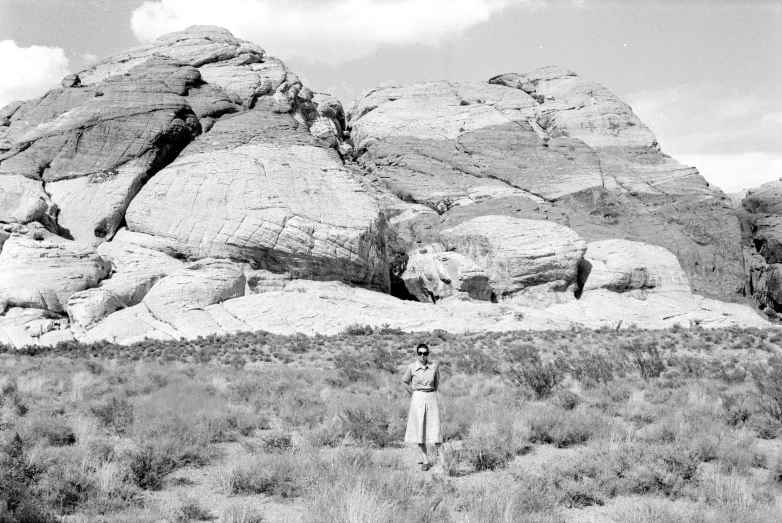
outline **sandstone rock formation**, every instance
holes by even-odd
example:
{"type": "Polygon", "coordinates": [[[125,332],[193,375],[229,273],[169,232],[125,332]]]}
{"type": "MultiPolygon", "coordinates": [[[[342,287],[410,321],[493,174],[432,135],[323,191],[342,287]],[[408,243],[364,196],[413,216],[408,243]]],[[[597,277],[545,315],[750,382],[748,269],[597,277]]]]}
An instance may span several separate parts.
{"type": "Polygon", "coordinates": [[[96,286],[110,272],[110,264],[97,255],[94,249],[51,235],[44,239],[36,239],[20,235],[14,235],[5,240],[0,251],[0,312],[12,307],[39,309],[63,314],[65,305],[70,296],[76,292],[96,286]]]}
{"type": "Polygon", "coordinates": [[[384,220],[377,205],[343,165],[336,151],[322,147],[293,117],[256,109],[217,122],[209,133],[191,143],[174,162],[159,173],[142,189],[129,208],[126,217],[129,229],[169,243],[170,249],[190,258],[220,257],[246,261],[255,267],[277,273],[290,273],[292,278],[335,279],[387,289],[388,271],[385,259],[384,220]]]}
{"type": "Polygon", "coordinates": [[[737,211],[742,227],[742,236],[747,276],[745,294],[752,297],[764,308],[777,312],[782,312],[782,181],[774,181],[748,191],[737,211]]]}
{"type": "Polygon", "coordinates": [[[421,302],[435,303],[444,298],[458,294],[462,292],[475,299],[485,301],[491,300],[493,292],[486,272],[473,261],[456,252],[442,252],[443,247],[439,245],[420,249],[409,254],[409,258],[404,272],[401,276],[407,291],[421,302]]]}
{"type": "MultiPolygon", "coordinates": [[[[730,201],[696,173],[661,152],[651,131],[608,89],[562,68],[548,67],[526,74],[504,74],[485,82],[382,85],[358,99],[347,115],[336,98],[310,90],[280,61],[220,28],[199,25],[116,55],[63,80],[61,86],[36,99],[0,108],[0,342],[17,346],[105,340],[128,344],[150,338],[170,340],[261,329],[276,333],[335,334],[356,323],[392,326],[407,330],[501,330],[631,325],[654,328],[697,322],[704,326],[766,325],[750,307],[716,301],[690,292],[731,298],[743,282],[740,230],[730,201]]],[[[777,189],[768,188],[744,199],[746,264],[751,268],[750,290],[761,303],[782,304],[782,254],[777,189]]]]}
{"type": "Polygon", "coordinates": [[[483,216],[463,222],[458,226],[441,231],[441,235],[446,246],[466,256],[487,272],[490,284],[497,299],[502,300],[512,298],[520,294],[559,292],[568,292],[572,295],[575,291],[578,267],[586,250],[586,243],[575,233],[566,227],[548,221],[519,219],[506,216],[483,216]]]}
{"type": "Polygon", "coordinates": [[[624,240],[616,239],[589,243],[585,256],[579,268],[579,277],[582,293],[599,289],[605,289],[616,292],[641,291],[652,292],[680,292],[691,293],[690,285],[677,259],[670,251],[657,246],[624,240]]]}
{"type": "Polygon", "coordinates": [[[651,131],[632,113],[631,109],[600,85],[559,67],[546,67],[528,74],[506,74],[482,83],[429,82],[405,86],[393,84],[380,86],[359,98],[349,110],[348,123],[360,166],[405,202],[427,205],[439,214],[405,220],[404,239],[412,235],[414,244],[440,243],[439,231],[478,216],[503,214],[516,217],[554,220],[576,231],[586,242],[619,238],[658,245],[676,253],[695,291],[724,298],[734,296],[744,283],[737,221],[726,195],[706,183],[694,168],[684,166],[662,153],[651,131]],[[472,196],[479,187],[488,197],[476,199],[472,196]]]}

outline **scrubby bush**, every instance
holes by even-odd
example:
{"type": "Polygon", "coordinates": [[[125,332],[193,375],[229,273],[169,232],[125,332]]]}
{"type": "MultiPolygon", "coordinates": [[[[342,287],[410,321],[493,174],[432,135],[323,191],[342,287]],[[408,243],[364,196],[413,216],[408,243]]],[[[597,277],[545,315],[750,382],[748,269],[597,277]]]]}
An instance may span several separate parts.
{"type": "Polygon", "coordinates": [[[647,380],[654,378],[658,378],[667,367],[655,342],[642,342],[636,339],[629,342],[620,344],[619,349],[625,356],[638,373],[642,379],[647,380]]]}
{"type": "Polygon", "coordinates": [[[89,407],[90,412],[108,429],[120,435],[126,434],[133,424],[133,407],[127,398],[112,396],[110,398],[89,407]]]}
{"type": "Polygon", "coordinates": [[[534,408],[529,415],[529,437],[532,442],[552,444],[560,448],[566,447],[585,442],[594,436],[599,429],[602,422],[602,416],[595,412],[582,409],[567,411],[558,407],[542,408],[534,408]]]}
{"type": "Polygon", "coordinates": [[[782,422],[782,359],[778,356],[770,357],[765,368],[758,366],[754,367],[752,371],[752,376],[759,393],[761,407],[772,419],[782,422]]]}
{"type": "Polygon", "coordinates": [[[262,494],[273,495],[285,498],[300,496],[306,480],[305,468],[300,461],[300,456],[296,454],[285,453],[279,454],[261,455],[247,463],[239,466],[229,472],[229,477],[226,482],[226,490],[231,494],[262,494]]]}
{"type": "Polygon", "coordinates": [[[532,391],[537,398],[548,398],[565,377],[564,373],[560,367],[554,363],[542,361],[537,349],[533,347],[519,347],[518,349],[509,353],[508,362],[510,367],[505,374],[506,378],[513,386],[532,391]]]}

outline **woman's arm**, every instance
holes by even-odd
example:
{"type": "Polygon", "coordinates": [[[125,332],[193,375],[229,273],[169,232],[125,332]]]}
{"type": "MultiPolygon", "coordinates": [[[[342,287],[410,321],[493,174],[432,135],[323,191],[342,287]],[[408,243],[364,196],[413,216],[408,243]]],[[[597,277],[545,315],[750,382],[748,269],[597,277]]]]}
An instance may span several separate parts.
{"type": "Polygon", "coordinates": [[[439,387],[440,376],[439,367],[440,369],[439,363],[435,363],[434,380],[434,389],[435,393],[437,391],[439,387]]]}
{"type": "Polygon", "coordinates": [[[401,380],[402,383],[409,394],[412,395],[414,391],[413,390],[410,384],[412,379],[412,373],[411,368],[412,367],[408,366],[401,380]]]}

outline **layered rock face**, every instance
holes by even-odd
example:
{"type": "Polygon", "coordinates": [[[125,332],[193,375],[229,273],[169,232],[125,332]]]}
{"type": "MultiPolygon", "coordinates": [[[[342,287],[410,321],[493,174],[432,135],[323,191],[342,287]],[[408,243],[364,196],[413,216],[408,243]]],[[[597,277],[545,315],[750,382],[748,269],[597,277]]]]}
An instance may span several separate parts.
{"type": "Polygon", "coordinates": [[[632,113],[631,109],[600,85],[559,67],[546,67],[528,74],[505,74],[491,79],[488,84],[439,82],[380,86],[354,102],[348,117],[359,164],[405,202],[425,205],[437,213],[403,216],[398,228],[404,241],[416,244],[439,243],[442,230],[479,216],[497,215],[553,220],[576,231],[586,242],[622,238],[661,246],[676,254],[695,291],[719,297],[733,296],[744,283],[738,223],[726,195],[706,183],[694,168],[684,166],[662,153],[651,131],[632,113]]]}
{"type": "Polygon", "coordinates": [[[748,191],[737,210],[742,226],[744,256],[748,278],[745,294],[754,298],[763,308],[767,307],[776,312],[782,312],[782,181],[774,181],[748,191]]]}
{"type": "MultiPolygon", "coordinates": [[[[654,328],[695,322],[708,326],[766,324],[751,308],[696,296],[690,290],[725,297],[742,283],[738,223],[723,194],[709,187],[697,173],[661,153],[650,130],[626,106],[603,87],[558,67],[498,76],[485,83],[453,84],[448,82],[381,86],[357,100],[346,119],[341,103],[330,95],[310,91],[282,62],[220,28],[199,26],[160,37],[155,43],[123,52],[73,76],[39,99],[13,103],[0,110],[0,342],[19,346],[75,340],[132,343],[150,338],[167,340],[262,329],[278,333],[335,334],[354,324],[389,325],[407,330],[514,330],[631,324],[654,328]]],[[[772,206],[754,209],[750,234],[765,268],[782,261],[772,206]]],[[[770,290],[776,269],[764,268],[755,286],[770,290]]]]}

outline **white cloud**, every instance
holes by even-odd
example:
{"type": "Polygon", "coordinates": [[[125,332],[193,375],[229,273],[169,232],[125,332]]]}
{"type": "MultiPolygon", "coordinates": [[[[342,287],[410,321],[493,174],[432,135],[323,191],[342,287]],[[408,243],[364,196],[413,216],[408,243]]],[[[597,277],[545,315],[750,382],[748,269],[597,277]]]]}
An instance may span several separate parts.
{"type": "Polygon", "coordinates": [[[782,178],[782,154],[778,154],[763,152],[750,152],[737,154],[677,154],[676,159],[687,165],[695,166],[706,180],[719,187],[724,191],[730,193],[756,187],[766,182],[782,178]]]}
{"type": "Polygon", "coordinates": [[[698,85],[683,85],[672,88],[630,94],[627,98],[634,111],[655,133],[663,150],[684,164],[695,166],[708,181],[727,192],[737,192],[782,177],[782,112],[779,89],[774,86],[744,84],[734,87],[724,84],[702,84],[698,85]]]}
{"type": "Polygon", "coordinates": [[[782,153],[782,143],[778,138],[782,131],[782,108],[778,88],[759,85],[743,85],[739,87],[728,87],[723,84],[702,84],[698,85],[684,85],[663,90],[639,92],[628,95],[628,102],[642,121],[652,129],[664,151],[674,156],[684,153],[708,153],[719,154],[758,151],[782,153]]]}
{"type": "Polygon", "coordinates": [[[89,52],[85,52],[78,57],[88,65],[91,65],[97,62],[99,58],[97,55],[89,52]]]}
{"type": "Polygon", "coordinates": [[[233,32],[235,36],[255,42],[277,56],[305,56],[313,60],[336,63],[368,55],[382,44],[417,44],[436,45],[491,17],[511,5],[539,6],[540,0],[313,0],[286,1],[270,0],[222,0],[218,2],[194,2],[190,0],[160,0],[146,2],[132,12],[131,27],[139,41],[151,41],[163,34],[199,24],[223,26],[233,32]]]}
{"type": "Polygon", "coordinates": [[[57,86],[62,78],[69,73],[68,67],[69,62],[63,50],[58,47],[46,47],[40,46],[20,47],[12,40],[0,41],[0,90],[0,108],[12,101],[34,98],[43,94],[48,90],[57,86]]]}

